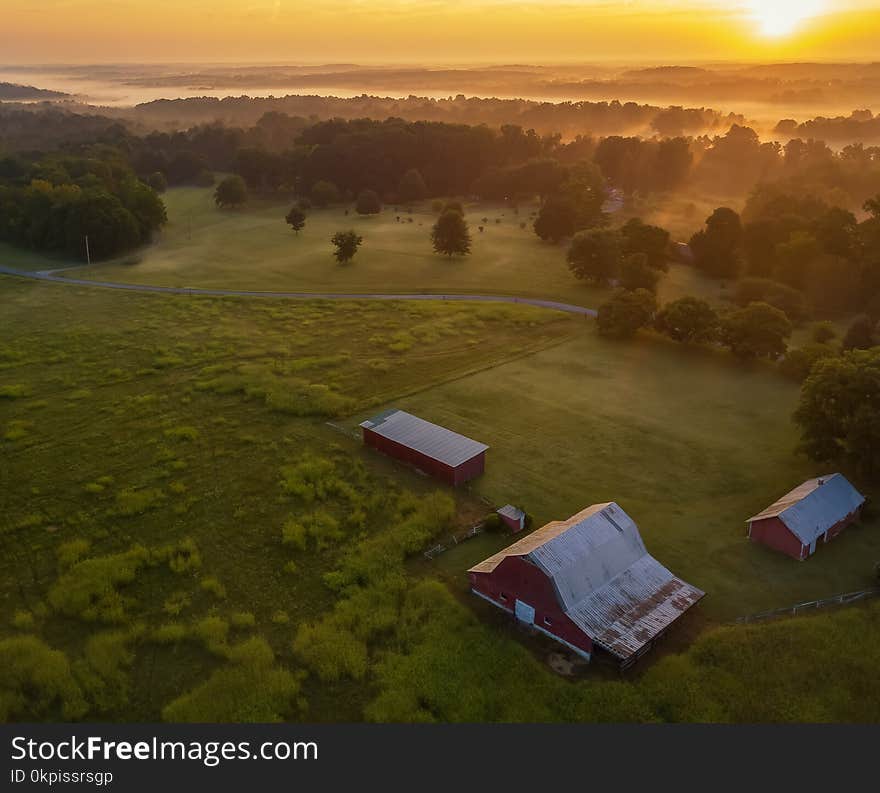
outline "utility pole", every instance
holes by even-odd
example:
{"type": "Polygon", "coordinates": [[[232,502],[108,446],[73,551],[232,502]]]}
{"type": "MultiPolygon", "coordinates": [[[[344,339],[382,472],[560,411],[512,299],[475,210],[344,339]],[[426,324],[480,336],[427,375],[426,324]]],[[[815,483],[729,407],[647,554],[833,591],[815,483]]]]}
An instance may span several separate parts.
{"type": "Polygon", "coordinates": [[[90,265],[90,253],[89,248],[88,235],[85,235],[85,251],[87,260],[87,264],[90,265]]]}

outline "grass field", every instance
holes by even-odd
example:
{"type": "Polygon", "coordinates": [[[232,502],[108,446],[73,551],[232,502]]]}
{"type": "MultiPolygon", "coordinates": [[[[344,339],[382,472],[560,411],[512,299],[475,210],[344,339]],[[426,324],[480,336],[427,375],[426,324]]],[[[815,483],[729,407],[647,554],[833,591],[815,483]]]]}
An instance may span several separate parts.
{"type": "Polygon", "coordinates": [[[525,307],[472,304],[265,301],[119,293],[2,278],[0,282],[0,323],[9,330],[0,354],[0,720],[79,718],[111,720],[638,720],[870,720],[880,717],[874,671],[880,646],[876,607],[858,608],[792,622],[745,628],[715,627],[737,614],[866,585],[880,548],[873,523],[851,529],[802,565],[745,542],[743,520],[815,469],[795,454],[790,414],[797,391],[770,367],[741,368],[725,355],[683,350],[649,338],[629,344],[601,342],[590,321],[525,307]],[[522,502],[541,523],[598,500],[615,499],[640,522],[648,547],[662,562],[710,594],[666,646],[625,682],[592,667],[577,682],[559,678],[544,663],[554,645],[522,636],[496,612],[466,595],[465,568],[509,540],[485,535],[427,563],[418,552],[479,518],[487,507],[481,499],[522,502]],[[405,406],[491,444],[487,473],[469,490],[455,493],[363,447],[350,432],[357,419],[389,404],[405,406]]]}
{"type": "MultiPolygon", "coordinates": [[[[339,208],[309,210],[305,229],[296,236],[283,221],[288,203],[253,200],[240,210],[217,210],[210,189],[175,188],[164,195],[170,221],[152,246],[119,259],[75,271],[78,277],[160,285],[282,291],[485,293],[549,298],[595,308],[608,292],[577,281],[566,268],[564,247],[541,242],[531,229],[533,207],[521,206],[517,215],[507,206],[468,205],[466,213],[473,239],[472,255],[451,260],[433,253],[428,233],[436,218],[425,205],[409,214],[404,208],[385,207],[380,216],[362,217],[339,208]],[[338,266],[333,258],[330,238],[337,230],[354,229],[364,237],[364,243],[351,265],[338,266]]],[[[718,286],[685,267],[675,266],[661,287],[661,300],[687,292],[717,294],[718,286]]],[[[35,269],[63,266],[60,262],[0,248],[4,263],[35,269]]]]}

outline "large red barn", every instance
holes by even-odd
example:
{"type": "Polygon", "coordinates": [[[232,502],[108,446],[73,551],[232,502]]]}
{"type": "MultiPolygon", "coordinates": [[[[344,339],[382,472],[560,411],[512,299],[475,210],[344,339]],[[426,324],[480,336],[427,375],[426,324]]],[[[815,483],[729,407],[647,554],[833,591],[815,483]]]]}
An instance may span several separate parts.
{"type": "Polygon", "coordinates": [[[485,466],[485,457],[488,446],[401,410],[390,409],[361,423],[364,443],[384,453],[409,463],[421,470],[453,486],[458,486],[483,473],[485,466]]]}
{"type": "Polygon", "coordinates": [[[624,668],[634,662],[686,611],[704,596],[703,592],[678,578],[647,552],[635,522],[614,502],[591,506],[564,521],[550,523],[468,570],[473,592],[589,660],[597,647],[612,654],[624,668]]]}
{"type": "Polygon", "coordinates": [[[806,481],[748,520],[748,535],[751,540],[759,542],[799,560],[803,560],[814,553],[819,542],[827,542],[858,518],[865,501],[864,496],[855,489],[847,479],[838,472],[806,481]]]}

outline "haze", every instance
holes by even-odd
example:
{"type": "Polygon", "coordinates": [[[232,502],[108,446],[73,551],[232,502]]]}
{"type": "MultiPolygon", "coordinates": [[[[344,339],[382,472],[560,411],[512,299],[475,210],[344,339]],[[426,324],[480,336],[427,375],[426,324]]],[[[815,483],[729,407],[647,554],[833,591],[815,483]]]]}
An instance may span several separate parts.
{"type": "Polygon", "coordinates": [[[624,5],[603,0],[532,2],[497,0],[379,0],[375,2],[330,0],[317,4],[291,0],[150,0],[124,0],[111,4],[94,0],[5,0],[0,45],[5,63],[185,62],[276,61],[440,62],[455,63],[546,61],[558,62],[640,61],[747,60],[863,60],[873,58],[880,33],[880,11],[875,0],[779,0],[770,3],[753,0],[632,0],[624,5]]]}

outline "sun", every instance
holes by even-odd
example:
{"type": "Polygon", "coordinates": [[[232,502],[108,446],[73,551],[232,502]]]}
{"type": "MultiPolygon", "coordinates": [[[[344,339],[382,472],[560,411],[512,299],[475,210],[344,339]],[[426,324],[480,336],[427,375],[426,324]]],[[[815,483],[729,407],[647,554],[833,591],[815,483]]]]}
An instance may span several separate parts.
{"type": "Polygon", "coordinates": [[[792,34],[802,23],[817,15],[823,10],[824,4],[823,0],[751,0],[750,5],[751,15],[757,24],[761,34],[767,37],[777,38],[792,34]]]}

